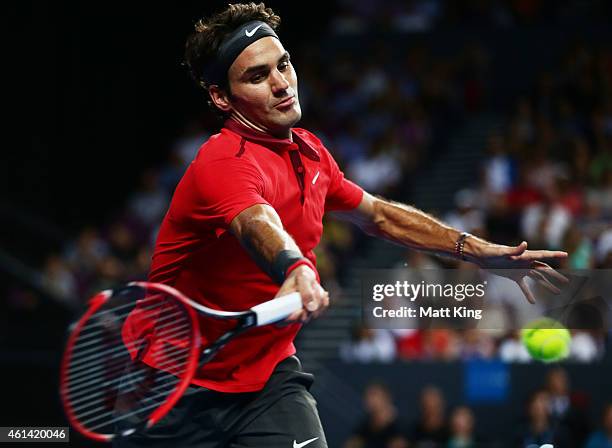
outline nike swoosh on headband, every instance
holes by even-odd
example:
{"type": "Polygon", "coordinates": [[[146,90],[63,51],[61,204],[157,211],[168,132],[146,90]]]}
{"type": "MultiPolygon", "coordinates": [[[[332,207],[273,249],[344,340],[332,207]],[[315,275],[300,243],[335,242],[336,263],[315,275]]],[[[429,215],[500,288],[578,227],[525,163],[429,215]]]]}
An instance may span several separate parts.
{"type": "Polygon", "coordinates": [[[293,448],[301,448],[309,444],[318,439],[318,437],[316,437],[305,441],[301,443],[297,443],[297,442],[295,439],[293,443],[293,448]]]}
{"type": "Polygon", "coordinates": [[[252,37],[257,30],[258,29],[264,24],[261,24],[257,26],[250,31],[245,29],[245,35],[248,37],[252,37]]]}

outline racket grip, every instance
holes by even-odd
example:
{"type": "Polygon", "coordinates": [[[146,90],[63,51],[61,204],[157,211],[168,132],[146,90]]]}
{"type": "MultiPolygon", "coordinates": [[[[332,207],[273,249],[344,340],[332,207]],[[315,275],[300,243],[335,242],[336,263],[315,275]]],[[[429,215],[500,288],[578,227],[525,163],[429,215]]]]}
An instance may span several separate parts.
{"type": "Polygon", "coordinates": [[[302,300],[300,295],[297,291],[262,303],[251,308],[252,311],[256,314],[257,320],[256,326],[262,326],[283,320],[294,312],[302,309],[302,300]]]}

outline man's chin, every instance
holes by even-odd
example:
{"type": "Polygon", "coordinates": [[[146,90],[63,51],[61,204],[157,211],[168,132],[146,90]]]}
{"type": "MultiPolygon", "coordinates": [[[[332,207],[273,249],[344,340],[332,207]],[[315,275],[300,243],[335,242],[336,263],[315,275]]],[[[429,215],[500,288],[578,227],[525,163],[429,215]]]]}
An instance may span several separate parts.
{"type": "Polygon", "coordinates": [[[300,121],[302,115],[300,110],[298,108],[296,111],[288,112],[283,114],[279,117],[276,117],[275,123],[269,128],[277,131],[288,130],[300,121]]]}
{"type": "Polygon", "coordinates": [[[292,127],[299,122],[302,116],[301,109],[297,106],[291,111],[287,113],[284,120],[283,119],[285,125],[290,128],[292,127]]]}

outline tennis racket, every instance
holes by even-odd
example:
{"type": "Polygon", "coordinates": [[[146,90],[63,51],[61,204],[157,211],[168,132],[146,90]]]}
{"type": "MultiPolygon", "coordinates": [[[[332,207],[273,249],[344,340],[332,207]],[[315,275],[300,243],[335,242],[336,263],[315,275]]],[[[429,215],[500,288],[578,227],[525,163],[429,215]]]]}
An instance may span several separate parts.
{"type": "Polygon", "coordinates": [[[72,326],[62,361],[60,376],[60,395],[66,414],[72,426],[85,436],[97,441],[110,441],[115,437],[126,437],[141,429],[152,427],[173,407],[188,387],[197,369],[211,360],[225,344],[246,330],[280,321],[302,308],[301,296],[297,292],[259,304],[246,311],[232,312],[211,309],[190,299],[172,287],[156,283],[134,282],[118,289],[103,291],[92,298],[84,315],[72,326]],[[212,320],[216,321],[216,331],[220,334],[204,346],[200,330],[212,320]]]}

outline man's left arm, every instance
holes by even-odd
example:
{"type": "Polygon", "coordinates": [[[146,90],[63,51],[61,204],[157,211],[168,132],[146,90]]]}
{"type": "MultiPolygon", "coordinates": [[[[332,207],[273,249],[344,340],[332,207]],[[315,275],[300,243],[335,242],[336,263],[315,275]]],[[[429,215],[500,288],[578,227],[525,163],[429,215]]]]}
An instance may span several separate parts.
{"type": "Polygon", "coordinates": [[[336,213],[340,217],[353,222],[369,234],[406,247],[426,251],[445,256],[464,259],[486,269],[510,270],[500,274],[517,282],[529,302],[535,303],[534,296],[526,281],[526,277],[532,278],[554,293],[559,293],[559,289],[550,282],[549,278],[563,282],[567,282],[566,278],[541,260],[548,259],[561,259],[567,257],[567,253],[562,251],[535,250],[527,250],[527,242],[523,242],[517,246],[507,246],[493,243],[471,235],[461,238],[462,232],[443,223],[424,212],[413,207],[379,198],[364,192],[360,205],[354,210],[336,213]],[[463,247],[458,250],[458,242],[463,247]]]}

